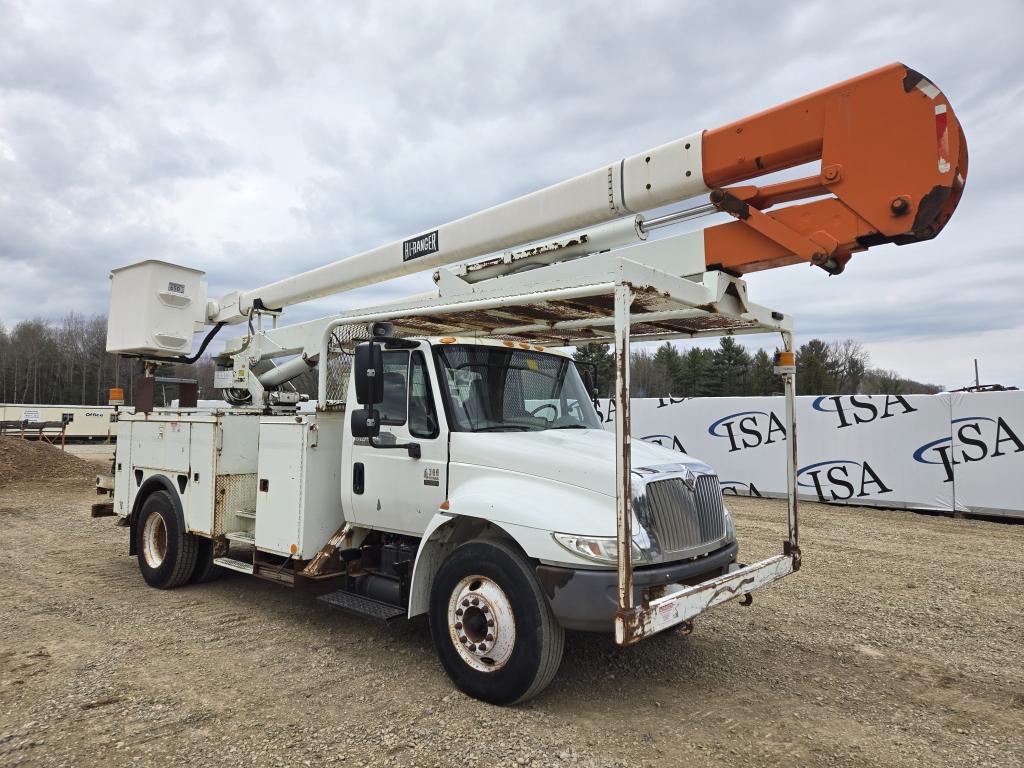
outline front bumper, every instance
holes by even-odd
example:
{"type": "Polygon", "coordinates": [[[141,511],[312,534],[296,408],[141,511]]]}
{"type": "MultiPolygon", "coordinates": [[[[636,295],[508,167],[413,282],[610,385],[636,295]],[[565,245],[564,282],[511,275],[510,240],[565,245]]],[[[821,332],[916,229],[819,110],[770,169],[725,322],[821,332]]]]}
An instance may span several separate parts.
{"type": "MultiPolygon", "coordinates": [[[[535,569],[538,579],[560,624],[566,629],[585,631],[611,631],[615,626],[617,606],[617,574],[615,570],[589,570],[540,565],[535,569]]],[[[695,585],[727,573],[737,557],[738,544],[733,542],[699,559],[633,569],[634,605],[646,605],[654,596],[652,590],[659,596],[667,585],[695,585]]]]}

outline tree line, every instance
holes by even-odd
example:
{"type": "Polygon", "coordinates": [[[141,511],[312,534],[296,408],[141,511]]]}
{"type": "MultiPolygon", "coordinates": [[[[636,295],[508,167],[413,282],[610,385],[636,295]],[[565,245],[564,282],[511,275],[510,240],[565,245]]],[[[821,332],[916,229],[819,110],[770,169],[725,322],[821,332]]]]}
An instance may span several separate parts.
{"type": "MultiPolygon", "coordinates": [[[[72,311],[56,323],[38,319],[20,321],[9,330],[0,320],[0,403],[106,404],[110,387],[123,387],[130,403],[134,380],[142,371],[141,362],[106,353],[107,318],[103,315],[86,316],[72,311]]],[[[774,375],[772,357],[762,348],[752,354],[732,336],[721,337],[718,349],[693,348],[683,351],[667,341],[655,350],[637,349],[631,353],[631,393],[638,397],[737,396],[781,394],[781,379],[774,375]]],[[[901,377],[897,372],[870,367],[868,352],[853,340],[827,343],[816,338],[801,346],[796,354],[798,395],[938,393],[942,388],[901,377]]],[[[614,394],[614,357],[608,344],[591,344],[578,349],[574,358],[594,369],[595,383],[602,398],[614,394]]],[[[161,368],[160,375],[198,379],[200,398],[220,398],[213,386],[214,363],[208,356],[194,366],[170,365],[161,368]]]]}
{"type": "MultiPolygon", "coordinates": [[[[103,405],[108,403],[110,387],[123,387],[128,402],[132,401],[135,377],[143,373],[140,361],[106,353],[107,317],[99,314],[90,316],[70,312],[58,322],[35,319],[18,322],[9,331],[0,320],[0,403],[21,403],[84,405],[103,405]]],[[[161,368],[158,375],[198,379],[201,398],[219,398],[213,387],[214,362],[209,357],[192,366],[168,365],[161,368]]],[[[168,391],[167,401],[176,396],[176,392],[168,391]]]]}
{"type": "MultiPolygon", "coordinates": [[[[631,353],[630,388],[632,397],[691,397],[756,396],[782,394],[782,379],[774,374],[773,356],[761,348],[752,354],[733,336],[723,336],[716,349],[694,347],[682,352],[674,344],[666,342],[655,350],[639,349],[631,353]]],[[[828,343],[814,338],[796,350],[797,395],[893,394],[933,394],[943,390],[939,385],[923,383],[901,376],[895,371],[870,367],[869,353],[859,343],[849,340],[828,343]]],[[[600,397],[612,397],[615,375],[614,356],[608,344],[589,344],[576,350],[575,359],[591,368],[600,397]]]]}

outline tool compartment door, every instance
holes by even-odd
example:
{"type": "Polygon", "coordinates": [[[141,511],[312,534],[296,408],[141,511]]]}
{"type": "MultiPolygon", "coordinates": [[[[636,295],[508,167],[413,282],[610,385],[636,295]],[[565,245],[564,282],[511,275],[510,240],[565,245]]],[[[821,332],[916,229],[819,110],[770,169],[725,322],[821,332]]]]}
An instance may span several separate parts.
{"type": "Polygon", "coordinates": [[[292,416],[264,416],[260,420],[256,505],[255,541],[257,549],[304,560],[312,558],[343,523],[340,493],[341,446],[343,414],[305,414],[292,416]]]}

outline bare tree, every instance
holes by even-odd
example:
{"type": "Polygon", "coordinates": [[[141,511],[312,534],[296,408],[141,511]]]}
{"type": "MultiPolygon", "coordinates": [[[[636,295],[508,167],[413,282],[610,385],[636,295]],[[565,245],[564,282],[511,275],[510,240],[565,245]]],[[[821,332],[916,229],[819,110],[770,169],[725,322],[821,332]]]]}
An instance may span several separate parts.
{"type": "Polygon", "coordinates": [[[869,355],[862,345],[851,339],[840,341],[833,341],[828,346],[828,359],[827,363],[835,394],[857,394],[870,361],[869,355]]]}

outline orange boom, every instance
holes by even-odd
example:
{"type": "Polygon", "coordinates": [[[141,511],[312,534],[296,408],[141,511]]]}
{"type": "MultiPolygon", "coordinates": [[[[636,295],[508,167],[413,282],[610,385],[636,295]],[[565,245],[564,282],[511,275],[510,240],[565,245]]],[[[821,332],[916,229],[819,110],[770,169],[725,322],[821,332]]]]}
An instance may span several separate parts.
{"type": "Polygon", "coordinates": [[[715,207],[734,216],[738,221],[705,229],[706,264],[742,274],[806,260],[837,275],[853,253],[883,243],[905,244],[933,238],[949,220],[961,196],[967,172],[967,147],[960,124],[943,92],[917,72],[898,62],[703,134],[703,174],[715,207]],[[764,186],[725,186],[821,159],[818,174],[764,186]],[[829,197],[764,213],[774,205],[825,195],[829,197]]]}

